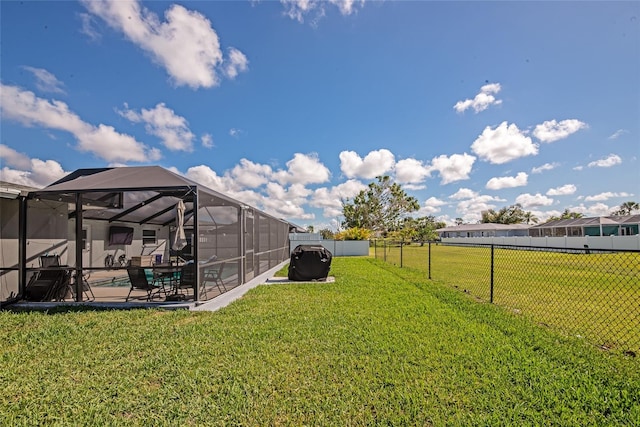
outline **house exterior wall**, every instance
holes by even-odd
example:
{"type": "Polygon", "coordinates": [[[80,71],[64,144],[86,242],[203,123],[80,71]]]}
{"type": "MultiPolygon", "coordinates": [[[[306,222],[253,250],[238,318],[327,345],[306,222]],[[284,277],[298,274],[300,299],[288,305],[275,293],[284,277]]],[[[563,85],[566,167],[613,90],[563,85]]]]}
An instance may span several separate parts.
{"type": "MultiPolygon", "coordinates": [[[[132,256],[161,254],[163,260],[168,259],[170,242],[170,228],[166,226],[111,223],[106,221],[84,220],[83,227],[87,233],[87,243],[83,249],[83,268],[99,268],[105,266],[105,259],[107,255],[113,255],[116,260],[123,254],[128,261],[132,256]],[[109,228],[113,225],[131,227],[134,231],[132,245],[109,245],[109,228]],[[153,230],[156,234],[156,244],[143,244],[143,230],[153,230]]],[[[75,232],[76,220],[70,220],[67,227],[68,245],[70,255],[67,263],[75,267],[75,232]]]]}
{"type": "Polygon", "coordinates": [[[446,231],[439,233],[441,238],[454,238],[487,237],[499,237],[522,236],[528,236],[528,230],[524,229],[516,229],[510,230],[506,229],[500,230],[486,229],[488,230],[472,230],[450,231],[446,231]]]}

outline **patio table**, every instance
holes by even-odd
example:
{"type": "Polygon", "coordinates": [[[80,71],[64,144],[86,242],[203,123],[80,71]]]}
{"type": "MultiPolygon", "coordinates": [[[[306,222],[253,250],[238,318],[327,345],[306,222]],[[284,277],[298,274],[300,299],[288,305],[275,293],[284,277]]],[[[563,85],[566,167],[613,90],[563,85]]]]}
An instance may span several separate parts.
{"type": "Polygon", "coordinates": [[[179,274],[182,268],[180,265],[166,264],[155,264],[152,268],[154,279],[155,281],[159,281],[163,283],[163,285],[168,278],[171,295],[172,294],[178,294],[178,288],[179,274]]]}

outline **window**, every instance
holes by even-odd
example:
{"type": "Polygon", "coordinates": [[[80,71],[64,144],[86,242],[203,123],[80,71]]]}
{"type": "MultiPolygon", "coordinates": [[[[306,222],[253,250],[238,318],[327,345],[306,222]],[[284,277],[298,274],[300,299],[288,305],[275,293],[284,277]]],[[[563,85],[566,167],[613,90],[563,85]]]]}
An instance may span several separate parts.
{"type": "Polygon", "coordinates": [[[157,243],[156,230],[143,230],[142,235],[142,240],[143,245],[156,245],[157,243]]]}

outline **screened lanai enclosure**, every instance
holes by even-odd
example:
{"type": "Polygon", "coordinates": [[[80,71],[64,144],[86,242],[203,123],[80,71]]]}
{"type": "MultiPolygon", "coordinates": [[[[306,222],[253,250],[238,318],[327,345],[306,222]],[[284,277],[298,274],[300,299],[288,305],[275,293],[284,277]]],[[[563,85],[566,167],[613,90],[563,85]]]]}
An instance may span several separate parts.
{"type": "Polygon", "coordinates": [[[79,170],[43,189],[32,191],[19,202],[21,207],[7,210],[13,214],[3,220],[3,231],[7,222],[18,228],[14,245],[3,238],[3,258],[18,260],[2,266],[3,300],[138,302],[206,301],[226,292],[287,260],[289,256],[289,231],[295,226],[160,167],[123,167],[79,170]]]}

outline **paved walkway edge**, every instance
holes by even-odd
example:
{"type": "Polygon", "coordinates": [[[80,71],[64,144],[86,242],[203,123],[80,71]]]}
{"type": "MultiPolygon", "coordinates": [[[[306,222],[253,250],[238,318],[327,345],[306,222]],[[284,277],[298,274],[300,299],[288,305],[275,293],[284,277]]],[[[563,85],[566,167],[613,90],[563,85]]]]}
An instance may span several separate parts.
{"type": "Polygon", "coordinates": [[[215,311],[228,305],[232,302],[242,297],[245,293],[259,285],[268,283],[268,279],[272,278],[276,272],[289,263],[289,259],[280,264],[246,283],[241,285],[210,300],[202,303],[193,303],[195,304],[188,308],[192,311],[215,311]]]}

